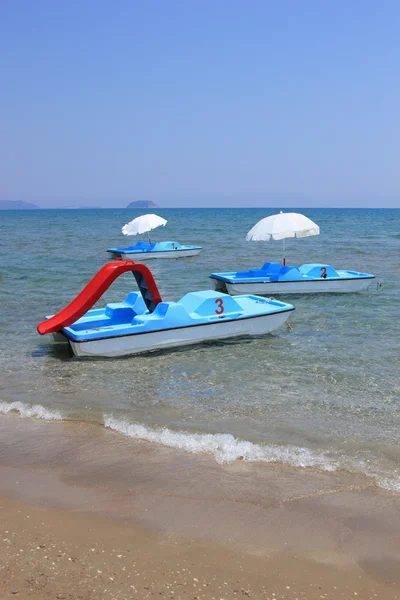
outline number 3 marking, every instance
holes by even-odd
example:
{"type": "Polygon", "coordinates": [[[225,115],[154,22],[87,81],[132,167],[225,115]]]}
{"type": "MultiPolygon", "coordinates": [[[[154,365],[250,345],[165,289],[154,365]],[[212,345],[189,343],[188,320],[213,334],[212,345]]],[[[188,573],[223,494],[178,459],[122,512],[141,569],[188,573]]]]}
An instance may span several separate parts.
{"type": "Polygon", "coordinates": [[[223,299],[219,298],[215,300],[215,302],[218,306],[219,308],[215,310],[215,312],[217,315],[221,315],[224,311],[223,299]]]}
{"type": "Polygon", "coordinates": [[[326,267],[322,267],[321,270],[322,272],[320,276],[322,278],[326,278],[326,269],[327,271],[326,267]]]}

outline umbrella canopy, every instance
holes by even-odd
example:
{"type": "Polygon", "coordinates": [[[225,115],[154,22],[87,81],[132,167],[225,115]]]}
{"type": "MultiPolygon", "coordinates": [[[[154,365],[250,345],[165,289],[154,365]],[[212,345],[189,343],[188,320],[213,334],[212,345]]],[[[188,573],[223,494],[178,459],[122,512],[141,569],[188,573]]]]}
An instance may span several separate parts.
{"type": "Polygon", "coordinates": [[[280,212],[279,214],[273,215],[260,220],[248,233],[246,237],[246,241],[269,241],[270,239],[279,240],[292,237],[305,237],[320,234],[320,229],[318,225],[304,215],[297,213],[286,213],[280,212]]]}
{"type": "Polygon", "coordinates": [[[165,226],[168,221],[154,214],[147,214],[138,217],[134,219],[130,222],[126,224],[122,227],[122,233],[125,235],[133,235],[142,234],[147,232],[160,226],[165,226]]]}
{"type": "Polygon", "coordinates": [[[259,221],[248,233],[246,237],[246,241],[269,241],[270,239],[279,240],[283,240],[283,265],[286,265],[285,250],[285,238],[298,237],[304,237],[316,235],[320,234],[320,229],[318,225],[304,215],[297,213],[284,213],[282,212],[265,218],[259,221]]]}

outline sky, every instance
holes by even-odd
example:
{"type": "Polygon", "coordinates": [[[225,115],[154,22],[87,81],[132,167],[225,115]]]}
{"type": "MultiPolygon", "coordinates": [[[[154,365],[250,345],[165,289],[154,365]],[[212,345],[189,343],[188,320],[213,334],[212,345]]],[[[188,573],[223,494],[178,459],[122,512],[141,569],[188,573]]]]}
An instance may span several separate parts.
{"type": "Polygon", "coordinates": [[[145,0],[1,0],[0,5],[0,200],[26,200],[44,206],[124,206],[132,200],[153,200],[161,206],[355,206],[400,207],[400,2],[396,0],[145,0]]]}

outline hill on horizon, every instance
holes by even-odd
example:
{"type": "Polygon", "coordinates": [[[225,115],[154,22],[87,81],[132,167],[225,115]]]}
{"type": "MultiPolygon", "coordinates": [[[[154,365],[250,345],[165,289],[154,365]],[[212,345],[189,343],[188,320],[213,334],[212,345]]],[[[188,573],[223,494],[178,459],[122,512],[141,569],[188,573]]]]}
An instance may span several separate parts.
{"type": "Polygon", "coordinates": [[[35,209],[39,209],[40,207],[32,203],[21,201],[8,201],[0,200],[0,210],[14,210],[35,209]]]}
{"type": "Polygon", "coordinates": [[[130,203],[129,203],[126,208],[159,208],[158,205],[151,201],[134,201],[130,203]]]}

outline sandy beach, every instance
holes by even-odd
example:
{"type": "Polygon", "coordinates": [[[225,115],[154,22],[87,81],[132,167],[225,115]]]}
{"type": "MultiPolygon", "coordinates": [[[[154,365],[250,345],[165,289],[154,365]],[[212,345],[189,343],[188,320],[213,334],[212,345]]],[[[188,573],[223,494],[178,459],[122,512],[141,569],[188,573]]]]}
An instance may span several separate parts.
{"type": "Polygon", "coordinates": [[[378,489],[370,481],[343,472],[328,474],[309,469],[290,469],[276,465],[258,466],[239,461],[232,465],[222,466],[205,457],[191,455],[124,438],[97,426],[80,426],[74,423],[47,423],[7,415],[0,420],[1,452],[0,458],[1,554],[0,598],[122,598],[229,599],[234,598],[337,599],[362,598],[394,600],[400,596],[400,502],[398,494],[378,489]]]}
{"type": "Polygon", "coordinates": [[[190,599],[271,598],[299,599],[346,598],[398,598],[399,584],[385,582],[385,576],[396,577],[397,564],[388,565],[388,572],[366,574],[362,568],[339,568],[333,565],[320,564],[302,557],[286,555],[259,556],[245,552],[236,547],[206,543],[154,532],[134,524],[70,511],[32,506],[3,496],[0,501],[2,538],[0,598],[9,598],[15,596],[34,599],[139,598],[162,597],[180,599],[190,599]]]}

